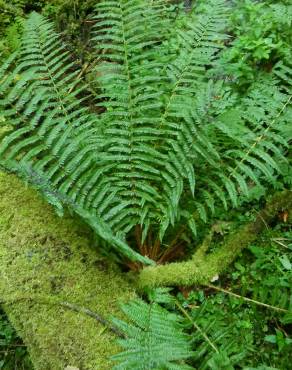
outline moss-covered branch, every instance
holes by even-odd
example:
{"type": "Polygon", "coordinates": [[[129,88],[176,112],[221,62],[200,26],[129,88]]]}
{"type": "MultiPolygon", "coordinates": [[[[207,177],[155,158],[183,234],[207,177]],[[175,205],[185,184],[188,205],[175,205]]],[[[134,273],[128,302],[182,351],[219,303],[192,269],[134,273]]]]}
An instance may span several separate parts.
{"type": "Polygon", "coordinates": [[[257,216],[254,222],[249,223],[243,226],[227,238],[223,245],[210,254],[206,254],[206,248],[201,248],[193,256],[191,260],[185,262],[171,263],[166,265],[162,265],[154,267],[147,267],[141,271],[138,283],[140,287],[171,286],[179,285],[188,286],[195,284],[207,284],[217,275],[223,272],[242,250],[253,242],[268,224],[270,224],[280,211],[285,210],[292,210],[292,191],[287,190],[276,194],[267,202],[266,206],[257,216]]]}
{"type": "Polygon", "coordinates": [[[36,370],[64,370],[68,365],[84,370],[95,369],[106,370],[112,367],[108,357],[117,351],[115,343],[116,338],[107,324],[110,315],[119,316],[118,302],[128,300],[134,293],[124,276],[99,255],[96,249],[91,248],[90,233],[87,228],[68,218],[59,219],[47,204],[41,201],[34,191],[26,189],[24,185],[13,176],[0,173],[0,300],[7,302],[3,306],[8,316],[27,346],[36,370]],[[108,320],[103,323],[86,314],[84,310],[97,314],[100,318],[108,320]],[[70,310],[59,302],[71,304],[70,310]]]}

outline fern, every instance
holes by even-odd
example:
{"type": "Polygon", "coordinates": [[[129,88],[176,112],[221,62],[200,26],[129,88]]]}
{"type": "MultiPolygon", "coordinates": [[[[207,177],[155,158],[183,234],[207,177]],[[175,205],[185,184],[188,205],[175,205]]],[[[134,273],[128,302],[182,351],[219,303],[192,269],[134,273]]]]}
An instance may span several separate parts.
{"type": "Polygon", "coordinates": [[[196,235],[198,222],[206,222],[220,201],[225,208],[238,205],[242,199],[248,199],[250,184],[267,182],[274,183],[285,162],[290,138],[291,72],[288,66],[278,65],[271,75],[259,78],[244,97],[237,96],[225,82],[215,77],[215,67],[225,43],[229,9],[224,0],[208,0],[201,11],[194,10],[185,14],[177,25],[170,16],[167,1],[125,0],[102,0],[96,4],[92,42],[97,66],[91,74],[94,78],[94,84],[88,88],[83,71],[72,59],[52,25],[40,15],[33,13],[27,21],[20,48],[0,68],[0,95],[1,127],[0,164],[2,168],[14,172],[37,187],[61,215],[65,206],[80,216],[112,247],[129,259],[148,264],[163,258],[165,246],[173,246],[188,225],[189,231],[196,235]],[[173,236],[182,223],[183,231],[173,236]],[[177,33],[168,32],[175,25],[177,33]],[[169,44],[175,47],[169,51],[169,44]],[[137,245],[140,253],[134,250],[137,245]]]}
{"type": "Polygon", "coordinates": [[[154,302],[148,304],[141,300],[136,300],[122,306],[122,310],[130,322],[127,322],[114,318],[113,322],[124,334],[127,338],[119,340],[119,343],[124,350],[111,358],[118,363],[113,369],[138,369],[154,369],[185,370],[193,368],[182,362],[192,355],[190,341],[187,335],[183,333],[179,316],[169,312],[154,302]]]}

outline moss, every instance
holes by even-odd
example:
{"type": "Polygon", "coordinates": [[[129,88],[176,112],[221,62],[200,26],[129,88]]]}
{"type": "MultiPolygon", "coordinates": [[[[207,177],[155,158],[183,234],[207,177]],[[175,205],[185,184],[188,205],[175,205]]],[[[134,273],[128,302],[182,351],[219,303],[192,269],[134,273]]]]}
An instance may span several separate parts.
{"type": "Polygon", "coordinates": [[[69,217],[58,218],[50,206],[44,203],[33,190],[28,189],[14,176],[0,173],[0,292],[1,300],[14,303],[4,305],[7,314],[28,347],[35,369],[44,370],[63,370],[67,366],[75,366],[81,370],[94,369],[106,370],[112,367],[107,357],[116,352],[115,337],[109,329],[90,317],[49,302],[66,302],[87,308],[105,317],[112,315],[119,315],[118,303],[129,299],[134,296],[133,290],[122,274],[113,266],[99,256],[97,251],[91,247],[89,230],[69,217]]]}
{"type": "Polygon", "coordinates": [[[153,267],[148,267],[141,271],[138,283],[139,288],[174,285],[179,285],[188,286],[198,284],[209,284],[213,277],[223,272],[245,247],[257,239],[259,233],[265,228],[267,224],[271,223],[278,213],[285,209],[290,211],[288,214],[292,213],[292,192],[287,190],[276,194],[270,199],[266,206],[258,215],[255,221],[243,226],[233,234],[229,236],[222,246],[209,254],[205,254],[206,249],[204,245],[195,253],[190,261],[175,263],[153,267]]]}

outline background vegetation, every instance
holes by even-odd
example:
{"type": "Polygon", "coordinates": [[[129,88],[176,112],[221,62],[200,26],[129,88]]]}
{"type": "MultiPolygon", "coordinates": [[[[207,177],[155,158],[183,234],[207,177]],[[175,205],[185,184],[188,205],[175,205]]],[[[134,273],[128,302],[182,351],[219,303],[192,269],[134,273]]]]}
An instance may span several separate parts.
{"type": "MultiPolygon", "coordinates": [[[[144,298],[152,305],[154,301],[164,309],[177,315],[183,332],[188,335],[191,351],[186,357],[190,367],[200,369],[226,369],[265,370],[272,369],[285,370],[291,368],[292,354],[292,316],[286,312],[292,310],[292,239],[291,226],[286,215],[279,215],[279,220],[272,228],[268,228],[262,237],[245,251],[227,272],[207,288],[196,287],[192,289],[179,288],[171,292],[171,296],[165,291],[156,297],[151,292],[144,298]],[[267,304],[264,306],[229,294],[220,288],[244,297],[267,304]]],[[[290,0],[274,1],[236,1],[232,2],[234,7],[230,29],[229,48],[223,53],[222,64],[218,66],[218,74],[224,74],[240,93],[246,90],[257,75],[268,73],[278,60],[291,61],[292,55],[292,6],[290,0]]],[[[0,61],[18,47],[23,21],[27,14],[33,10],[40,11],[54,21],[65,40],[69,41],[73,52],[81,64],[91,59],[89,44],[90,15],[96,1],[55,0],[51,1],[0,0],[0,61]]],[[[0,369],[10,370],[17,369],[33,369],[23,345],[4,314],[0,311],[0,369]]],[[[216,241],[219,245],[223,235],[242,222],[251,219],[268,191],[260,187],[255,187],[252,196],[252,203],[228,214],[221,208],[214,218],[225,222],[216,235],[216,241]]],[[[292,186],[291,166],[285,164],[283,170],[283,175],[277,184],[278,189],[292,186]]],[[[174,14],[179,14],[183,6],[174,2],[172,10],[174,14]]],[[[194,6],[200,6],[201,2],[195,2],[194,6]]]]}

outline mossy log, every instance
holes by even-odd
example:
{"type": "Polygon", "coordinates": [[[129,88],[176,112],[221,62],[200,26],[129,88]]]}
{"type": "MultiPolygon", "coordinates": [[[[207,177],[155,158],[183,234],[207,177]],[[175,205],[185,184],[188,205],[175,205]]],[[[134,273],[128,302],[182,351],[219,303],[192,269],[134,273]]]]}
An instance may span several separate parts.
{"type": "Polygon", "coordinates": [[[48,204],[43,202],[33,190],[28,189],[14,176],[0,173],[0,301],[6,302],[3,306],[8,316],[27,346],[34,366],[36,370],[64,370],[68,365],[82,370],[97,369],[104,370],[112,368],[109,356],[116,352],[115,336],[107,326],[95,319],[97,317],[108,318],[112,315],[119,315],[119,302],[127,300],[134,296],[134,291],[120,272],[99,255],[96,249],[92,248],[89,229],[68,217],[59,218],[48,204]],[[96,317],[89,317],[87,313],[95,313],[96,317]]]}
{"type": "Polygon", "coordinates": [[[288,210],[288,215],[292,215],[292,191],[287,190],[276,194],[268,201],[265,208],[259,213],[254,221],[244,225],[233,233],[223,242],[222,246],[218,247],[214,252],[208,253],[205,243],[194,254],[191,259],[185,262],[178,262],[152,267],[146,267],[141,271],[138,283],[140,288],[163,286],[189,286],[197,284],[208,285],[212,279],[221,274],[234,260],[242,250],[256,240],[258,236],[277,216],[281,211],[288,210]]]}

